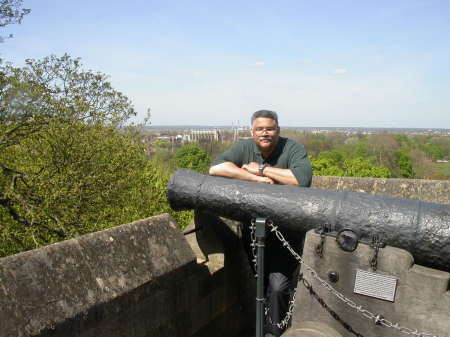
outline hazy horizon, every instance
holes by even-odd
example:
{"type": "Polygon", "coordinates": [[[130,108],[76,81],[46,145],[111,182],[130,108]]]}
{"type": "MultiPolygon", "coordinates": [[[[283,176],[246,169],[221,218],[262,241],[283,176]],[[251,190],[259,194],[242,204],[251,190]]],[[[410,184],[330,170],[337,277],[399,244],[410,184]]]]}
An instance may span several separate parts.
{"type": "MultiPolygon", "coordinates": [[[[450,128],[428,128],[412,127],[414,128],[406,127],[383,127],[351,126],[328,126],[320,125],[322,126],[299,125],[284,125],[280,124],[280,128],[296,129],[294,128],[316,129],[320,128],[329,129],[370,129],[405,130],[437,130],[446,131],[450,132],[450,128]]],[[[214,128],[227,127],[231,128],[234,127],[246,128],[250,128],[250,125],[246,125],[226,124],[223,125],[205,124],[152,124],[145,127],[147,128],[168,127],[172,128],[179,127],[210,127],[214,128]]]]}

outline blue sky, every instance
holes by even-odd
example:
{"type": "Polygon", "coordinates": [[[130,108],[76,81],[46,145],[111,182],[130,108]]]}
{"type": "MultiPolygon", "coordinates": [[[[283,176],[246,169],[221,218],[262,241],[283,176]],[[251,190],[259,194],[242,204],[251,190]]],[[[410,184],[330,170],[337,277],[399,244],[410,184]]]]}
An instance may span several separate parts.
{"type": "Polygon", "coordinates": [[[450,128],[450,0],[348,1],[344,0],[284,1],[77,1],[24,0],[24,6],[33,9],[20,25],[8,26],[2,35],[13,33],[15,37],[0,45],[1,57],[21,66],[26,58],[40,58],[52,54],[61,55],[65,53],[81,58],[85,68],[108,74],[115,88],[123,92],[132,100],[141,119],[151,107],[153,125],[193,124],[213,125],[248,124],[252,112],[261,109],[271,109],[279,112],[281,126],[431,127],[450,128]]]}

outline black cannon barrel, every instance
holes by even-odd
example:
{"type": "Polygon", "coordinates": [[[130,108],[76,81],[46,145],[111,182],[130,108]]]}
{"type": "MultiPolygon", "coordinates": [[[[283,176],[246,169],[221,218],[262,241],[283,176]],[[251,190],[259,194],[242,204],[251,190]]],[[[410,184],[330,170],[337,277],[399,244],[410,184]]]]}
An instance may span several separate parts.
{"type": "Polygon", "coordinates": [[[323,223],[331,224],[337,230],[349,227],[359,233],[360,237],[369,239],[372,235],[377,234],[389,245],[407,250],[411,253],[418,264],[443,270],[450,271],[450,205],[433,203],[355,192],[322,190],[295,186],[262,184],[233,179],[205,175],[189,170],[182,169],[175,172],[168,183],[168,201],[174,210],[191,209],[207,210],[218,215],[241,221],[245,221],[260,216],[270,218],[277,225],[301,232],[316,228],[323,223]]]}

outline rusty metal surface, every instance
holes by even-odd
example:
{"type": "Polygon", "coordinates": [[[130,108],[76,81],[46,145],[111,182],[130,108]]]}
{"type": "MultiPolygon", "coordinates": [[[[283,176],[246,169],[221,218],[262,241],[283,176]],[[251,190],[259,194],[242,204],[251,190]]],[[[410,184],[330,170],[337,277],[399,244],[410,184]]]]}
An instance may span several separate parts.
{"type": "Polygon", "coordinates": [[[270,218],[277,224],[289,230],[305,232],[325,223],[331,224],[335,230],[350,228],[359,234],[360,238],[369,240],[373,234],[377,234],[389,245],[405,249],[413,255],[416,263],[450,272],[450,205],[446,205],[353,192],[331,191],[283,185],[269,185],[219,177],[214,177],[183,169],[174,173],[168,184],[168,199],[172,208],[176,210],[187,209],[204,209],[229,218],[241,221],[261,216],[270,218]]]}

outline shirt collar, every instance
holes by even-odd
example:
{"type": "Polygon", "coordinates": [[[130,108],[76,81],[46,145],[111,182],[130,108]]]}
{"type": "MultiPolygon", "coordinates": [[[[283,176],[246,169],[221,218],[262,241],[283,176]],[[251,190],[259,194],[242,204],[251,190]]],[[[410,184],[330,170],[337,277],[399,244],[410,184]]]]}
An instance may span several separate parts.
{"type": "Polygon", "coordinates": [[[280,136],[277,143],[276,147],[274,150],[270,155],[270,156],[264,159],[259,148],[256,144],[254,140],[253,141],[253,150],[255,154],[257,157],[261,158],[261,161],[265,162],[269,162],[273,157],[279,155],[280,152],[281,154],[282,148],[282,143],[284,142],[284,138],[280,136]]]}

